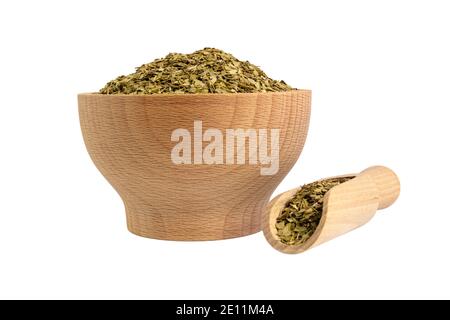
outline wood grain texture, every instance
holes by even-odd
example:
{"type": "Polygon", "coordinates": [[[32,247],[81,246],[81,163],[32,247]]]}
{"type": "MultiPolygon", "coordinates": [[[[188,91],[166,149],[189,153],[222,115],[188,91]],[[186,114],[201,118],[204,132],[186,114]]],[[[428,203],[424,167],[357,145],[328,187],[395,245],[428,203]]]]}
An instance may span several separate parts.
{"type": "Polygon", "coordinates": [[[120,195],[125,205],[128,229],[138,235],[151,238],[171,240],[211,240],[232,238],[252,234],[261,230],[261,215],[273,191],[297,160],[303,148],[309,126],[311,92],[307,90],[295,90],[290,92],[235,94],[166,95],[116,95],[82,94],[78,95],[80,123],[86,147],[95,165],[120,195]],[[174,165],[171,160],[171,150],[175,143],[170,140],[172,131],[179,128],[185,128],[192,132],[194,120],[203,120],[203,129],[216,128],[221,130],[241,128],[245,129],[280,128],[280,165],[278,173],[272,176],[261,176],[260,165],[174,165]]]}
{"type": "Polygon", "coordinates": [[[300,188],[293,189],[283,193],[274,198],[268,205],[262,221],[264,234],[268,242],[276,249],[284,253],[300,253],[348,232],[365,224],[373,217],[378,209],[382,209],[391,205],[398,198],[400,191],[400,183],[398,178],[393,171],[385,167],[379,166],[375,166],[367,169],[356,175],[352,174],[342,176],[354,176],[356,177],[335,187],[328,191],[325,196],[322,217],[318,226],[311,238],[301,245],[285,245],[278,238],[275,225],[276,220],[285,205],[300,188]]]}

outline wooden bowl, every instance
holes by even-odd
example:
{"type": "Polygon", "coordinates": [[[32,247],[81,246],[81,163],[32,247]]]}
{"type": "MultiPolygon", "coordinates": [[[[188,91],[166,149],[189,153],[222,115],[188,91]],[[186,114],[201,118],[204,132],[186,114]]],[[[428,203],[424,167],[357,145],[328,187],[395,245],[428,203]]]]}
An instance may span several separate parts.
{"type": "MultiPolygon", "coordinates": [[[[125,205],[128,229],[133,233],[145,237],[170,240],[212,240],[238,237],[252,234],[261,230],[261,214],[267,204],[271,194],[297,160],[303,148],[309,126],[311,92],[307,90],[294,90],[287,92],[270,93],[228,94],[119,95],[83,94],[78,95],[80,123],[86,147],[95,165],[120,195],[125,205]],[[192,144],[200,137],[194,135],[194,121],[202,121],[203,133],[209,128],[219,129],[224,135],[227,129],[268,129],[279,129],[279,169],[274,175],[262,175],[260,169],[264,167],[261,163],[249,164],[249,154],[244,163],[238,164],[238,151],[224,159],[224,164],[196,164],[194,160],[203,161],[201,152],[210,142],[200,142],[200,152],[189,150],[192,163],[175,164],[171,156],[177,141],[172,141],[174,130],[180,129],[191,134],[192,144]]],[[[248,151],[248,140],[245,146],[248,151]]]]}

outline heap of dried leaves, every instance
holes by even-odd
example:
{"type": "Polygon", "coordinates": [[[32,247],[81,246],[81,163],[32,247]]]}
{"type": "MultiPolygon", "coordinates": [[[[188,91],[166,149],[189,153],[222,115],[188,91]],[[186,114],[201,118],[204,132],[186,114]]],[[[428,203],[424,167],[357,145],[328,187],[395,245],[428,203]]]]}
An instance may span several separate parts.
{"type": "Polygon", "coordinates": [[[288,201],[276,221],[277,234],[282,243],[289,245],[297,245],[302,244],[312,236],[318,225],[322,215],[324,195],[332,188],[342,183],[351,179],[353,177],[343,177],[341,178],[335,178],[318,181],[303,186],[297,192],[292,199],[288,201]]]}
{"type": "Polygon", "coordinates": [[[166,57],[138,67],[135,72],[127,76],[121,76],[105,85],[99,92],[103,94],[148,94],[171,93],[217,93],[264,92],[287,91],[293,89],[283,81],[277,81],[270,78],[258,67],[248,62],[240,61],[226,52],[212,48],[206,48],[190,54],[169,53],[166,57]]]}

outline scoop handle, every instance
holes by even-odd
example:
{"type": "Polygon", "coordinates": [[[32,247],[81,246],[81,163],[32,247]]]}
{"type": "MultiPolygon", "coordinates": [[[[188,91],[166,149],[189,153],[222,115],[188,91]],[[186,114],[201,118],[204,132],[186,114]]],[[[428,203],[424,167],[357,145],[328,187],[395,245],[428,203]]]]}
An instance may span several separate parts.
{"type": "Polygon", "coordinates": [[[360,175],[365,175],[369,177],[374,183],[377,187],[379,204],[378,209],[383,209],[388,207],[394,203],[399,196],[400,192],[400,183],[399,179],[395,173],[390,169],[386,167],[382,166],[374,166],[368,168],[360,173],[360,175]]]}

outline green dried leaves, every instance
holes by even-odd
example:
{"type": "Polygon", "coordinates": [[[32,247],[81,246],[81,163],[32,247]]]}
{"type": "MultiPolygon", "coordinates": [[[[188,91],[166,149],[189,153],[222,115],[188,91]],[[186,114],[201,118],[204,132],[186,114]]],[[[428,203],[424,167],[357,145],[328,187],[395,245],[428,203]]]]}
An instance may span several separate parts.
{"type": "Polygon", "coordinates": [[[297,192],[292,199],[288,201],[276,221],[277,234],[281,242],[288,245],[297,245],[302,244],[312,236],[316,229],[322,216],[323,202],[325,194],[332,188],[340,184],[353,178],[354,177],[345,177],[341,178],[335,178],[318,181],[303,186],[297,192]]]}
{"type": "Polygon", "coordinates": [[[247,61],[243,62],[238,60],[230,54],[214,48],[206,48],[190,54],[169,53],[165,58],[156,60],[137,68],[135,73],[125,76],[121,76],[107,83],[99,92],[103,94],[148,94],[171,93],[189,93],[193,94],[206,93],[229,93],[252,92],[271,92],[292,90],[292,88],[283,81],[277,81],[270,78],[260,69],[247,61]]]}

